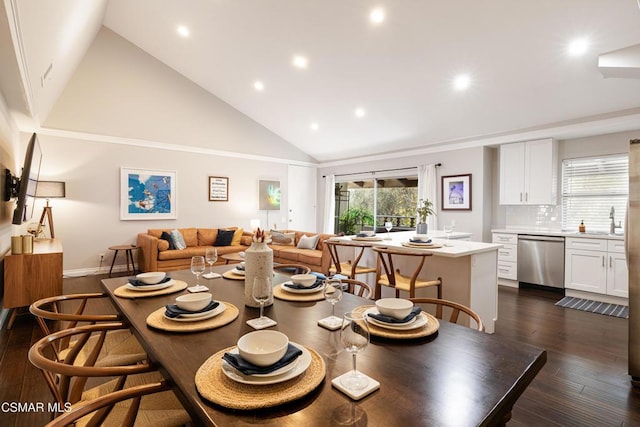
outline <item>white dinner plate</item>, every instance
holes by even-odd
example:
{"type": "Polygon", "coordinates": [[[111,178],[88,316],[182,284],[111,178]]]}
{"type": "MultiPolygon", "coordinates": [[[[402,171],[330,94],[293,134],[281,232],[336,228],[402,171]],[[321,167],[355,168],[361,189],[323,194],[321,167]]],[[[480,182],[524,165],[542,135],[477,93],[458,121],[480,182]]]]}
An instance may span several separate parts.
{"type": "Polygon", "coordinates": [[[246,272],[245,270],[239,270],[235,268],[231,270],[231,273],[238,275],[245,276],[246,272]]]}
{"type": "Polygon", "coordinates": [[[409,322],[402,324],[392,324],[380,321],[367,315],[370,313],[379,314],[377,308],[373,307],[368,309],[364,313],[364,315],[367,316],[367,320],[374,325],[384,328],[396,330],[410,330],[419,328],[425,326],[427,323],[428,319],[422,312],[409,322]]]}
{"type": "Polygon", "coordinates": [[[289,284],[293,284],[293,282],[291,281],[286,281],[280,285],[281,289],[282,289],[287,292],[294,293],[306,294],[311,293],[315,293],[323,291],[325,287],[324,283],[321,285],[317,287],[311,288],[299,289],[291,288],[284,285],[289,284]]]}
{"type": "MultiPolygon", "coordinates": [[[[296,377],[306,371],[310,365],[312,360],[311,354],[306,348],[301,345],[292,342],[290,343],[300,349],[302,353],[296,360],[296,362],[292,369],[278,375],[272,376],[265,376],[245,375],[233,368],[230,364],[223,360],[221,367],[224,374],[230,379],[239,383],[254,385],[264,385],[275,384],[289,380],[296,377]]],[[[236,355],[238,351],[236,346],[228,352],[236,355]]]]}
{"type": "MultiPolygon", "coordinates": [[[[300,356],[298,356],[288,364],[272,372],[265,374],[253,374],[249,376],[254,377],[264,378],[277,376],[281,375],[293,369],[297,365],[298,361],[300,358],[300,356]]],[[[241,374],[243,373],[239,372],[237,373],[241,374]]]]}
{"type": "Polygon", "coordinates": [[[205,312],[200,313],[196,313],[184,314],[174,318],[166,316],[166,314],[162,314],[164,318],[172,321],[181,322],[194,322],[208,319],[216,316],[220,314],[225,311],[226,307],[224,303],[220,302],[220,303],[215,309],[205,312]]]}
{"type": "Polygon", "coordinates": [[[143,285],[135,286],[128,282],[125,286],[128,289],[136,291],[142,291],[140,292],[159,290],[167,288],[175,284],[175,280],[171,279],[168,282],[151,285],[143,285]]]}

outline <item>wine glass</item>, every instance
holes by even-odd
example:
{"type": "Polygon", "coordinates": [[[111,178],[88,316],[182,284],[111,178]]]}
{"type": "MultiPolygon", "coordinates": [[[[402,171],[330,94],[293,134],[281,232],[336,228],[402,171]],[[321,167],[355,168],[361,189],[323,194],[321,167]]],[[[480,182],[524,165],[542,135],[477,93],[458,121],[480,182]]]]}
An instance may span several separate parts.
{"type": "Polygon", "coordinates": [[[255,323],[259,325],[264,324],[272,320],[263,315],[264,305],[268,300],[271,296],[272,291],[272,287],[271,278],[268,276],[257,276],[254,280],[252,288],[252,296],[254,300],[260,304],[260,318],[255,320],[255,323]]]}
{"type": "Polygon", "coordinates": [[[340,279],[334,278],[327,278],[325,282],[324,296],[327,301],[331,303],[332,307],[332,312],[331,316],[324,319],[324,321],[329,327],[337,329],[341,324],[343,320],[339,317],[335,316],[335,304],[342,299],[343,291],[343,285],[340,279]]]}
{"type": "Polygon", "coordinates": [[[342,377],[341,382],[344,387],[351,390],[359,390],[367,386],[369,378],[356,370],[356,358],[357,354],[365,349],[369,342],[370,335],[366,316],[360,312],[348,312],[344,314],[340,336],[342,345],[348,353],[352,353],[352,370],[350,374],[342,377]]]}
{"type": "Polygon", "coordinates": [[[385,228],[387,231],[387,235],[386,239],[390,240],[391,239],[389,235],[390,232],[393,227],[393,223],[390,221],[386,221],[384,224],[385,228]]]}
{"type": "Polygon", "coordinates": [[[450,244],[450,234],[452,233],[453,229],[454,228],[450,225],[445,225],[444,227],[443,225],[443,230],[446,236],[446,241],[445,246],[453,246],[451,242],[450,244]]]}
{"type": "Polygon", "coordinates": [[[203,256],[193,256],[191,260],[191,272],[196,275],[196,287],[200,288],[199,278],[201,274],[205,271],[205,260],[203,256]]]}
{"type": "Polygon", "coordinates": [[[209,247],[206,249],[205,258],[206,262],[210,265],[210,270],[208,274],[203,275],[203,277],[209,278],[213,278],[214,277],[213,266],[217,260],[218,259],[217,250],[215,247],[209,247]]]}

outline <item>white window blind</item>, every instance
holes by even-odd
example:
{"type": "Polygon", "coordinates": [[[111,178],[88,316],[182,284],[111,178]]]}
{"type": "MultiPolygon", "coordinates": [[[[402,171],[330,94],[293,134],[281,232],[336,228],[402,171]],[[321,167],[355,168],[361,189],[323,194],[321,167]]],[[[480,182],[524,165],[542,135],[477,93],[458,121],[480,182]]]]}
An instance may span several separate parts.
{"type": "Polygon", "coordinates": [[[564,159],[562,166],[562,228],[566,230],[578,230],[579,222],[584,221],[587,231],[609,231],[611,222],[610,213],[612,206],[615,211],[615,223],[622,221],[624,225],[628,194],[628,156],[626,154],[609,156],[571,159],[564,159]]]}

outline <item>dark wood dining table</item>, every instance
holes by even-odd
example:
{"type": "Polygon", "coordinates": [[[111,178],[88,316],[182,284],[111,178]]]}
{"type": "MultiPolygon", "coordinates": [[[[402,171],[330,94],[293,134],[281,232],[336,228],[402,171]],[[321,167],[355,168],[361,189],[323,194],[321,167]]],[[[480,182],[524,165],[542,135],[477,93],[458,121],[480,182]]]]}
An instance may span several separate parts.
{"type": "MultiPolygon", "coordinates": [[[[296,401],[268,409],[249,411],[231,410],[211,403],[199,395],[195,382],[196,371],[214,353],[234,345],[241,336],[254,330],[244,322],[258,316],[258,309],[244,306],[244,282],[220,278],[201,282],[209,287],[215,299],[231,303],[240,309],[239,318],[226,326],[201,332],[177,333],[154,329],[146,325],[148,315],[188,291],[155,297],[128,299],[115,296],[113,290],[127,283],[127,277],[103,279],[102,286],[161,372],[172,384],[175,392],[197,425],[237,426],[242,425],[304,426],[313,425],[344,425],[344,416],[355,418],[345,425],[390,426],[395,425],[450,425],[455,426],[500,425],[507,419],[515,402],[546,362],[546,350],[443,321],[435,334],[418,340],[397,340],[372,337],[369,345],[357,356],[358,370],[379,381],[380,389],[355,402],[332,386],[331,380],[351,369],[351,356],[340,348],[339,331],[330,331],[317,325],[317,321],[331,314],[331,305],[325,301],[307,302],[292,302],[275,299],[273,305],[265,308],[265,314],[278,322],[274,329],[285,333],[291,341],[313,348],[322,356],[326,365],[326,377],[316,390],[296,401]]],[[[346,293],[336,307],[336,315],[374,302],[346,293]]],[[[171,277],[193,284],[196,278],[188,271],[170,272],[171,277]]],[[[274,277],[274,285],[284,282],[288,277],[277,272],[274,277]]],[[[231,268],[225,265],[214,267],[214,271],[221,273],[231,268]]]]}

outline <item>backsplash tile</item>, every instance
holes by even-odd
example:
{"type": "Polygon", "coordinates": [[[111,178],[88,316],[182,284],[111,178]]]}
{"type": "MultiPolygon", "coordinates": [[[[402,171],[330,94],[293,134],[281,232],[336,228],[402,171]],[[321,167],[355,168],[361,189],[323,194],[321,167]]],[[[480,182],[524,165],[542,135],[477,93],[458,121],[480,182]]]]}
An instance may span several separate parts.
{"type": "Polygon", "coordinates": [[[546,230],[553,230],[557,231],[561,230],[561,205],[554,206],[550,205],[533,205],[531,206],[506,206],[506,228],[530,228],[546,230]]]}

